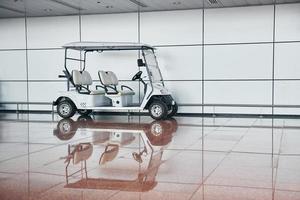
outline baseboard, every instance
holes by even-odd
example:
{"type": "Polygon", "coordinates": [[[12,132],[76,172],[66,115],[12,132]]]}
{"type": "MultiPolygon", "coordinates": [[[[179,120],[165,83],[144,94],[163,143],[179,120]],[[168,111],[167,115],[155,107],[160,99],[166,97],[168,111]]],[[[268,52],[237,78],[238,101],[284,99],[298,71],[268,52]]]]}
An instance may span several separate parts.
{"type": "MultiPolygon", "coordinates": [[[[233,113],[177,113],[176,116],[183,117],[207,117],[212,118],[210,117],[219,118],[270,118],[268,119],[275,118],[292,118],[290,119],[296,118],[296,119],[300,118],[300,115],[295,115],[285,114],[287,115],[279,114],[273,114],[275,115],[269,114],[249,114],[245,113],[241,114],[233,113]]],[[[146,112],[100,112],[96,111],[92,113],[95,115],[103,115],[124,116],[129,116],[127,115],[134,116],[148,116],[150,115],[146,112]]],[[[54,112],[51,110],[4,110],[0,110],[0,113],[6,113],[25,114],[31,114],[29,113],[36,114],[51,114],[54,112]]]]}

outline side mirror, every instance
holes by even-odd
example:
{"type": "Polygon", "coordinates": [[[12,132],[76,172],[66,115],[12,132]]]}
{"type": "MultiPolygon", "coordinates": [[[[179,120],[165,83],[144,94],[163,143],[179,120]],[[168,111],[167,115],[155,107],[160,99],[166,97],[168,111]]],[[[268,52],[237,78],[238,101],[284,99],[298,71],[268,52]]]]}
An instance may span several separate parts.
{"type": "Polygon", "coordinates": [[[139,67],[145,66],[145,64],[142,59],[137,59],[137,63],[139,67]]]}

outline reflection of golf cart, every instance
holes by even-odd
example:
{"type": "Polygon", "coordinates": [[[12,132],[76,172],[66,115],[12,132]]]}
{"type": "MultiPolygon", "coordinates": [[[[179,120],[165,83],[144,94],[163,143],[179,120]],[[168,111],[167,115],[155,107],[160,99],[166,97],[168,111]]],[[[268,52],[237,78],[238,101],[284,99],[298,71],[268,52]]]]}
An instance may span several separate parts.
{"type": "MultiPolygon", "coordinates": [[[[165,120],[161,121],[154,121],[150,123],[117,123],[97,121],[92,120],[92,118],[88,117],[79,117],[77,121],[70,119],[63,119],[58,122],[57,127],[53,130],[53,134],[61,140],[70,140],[75,135],[77,131],[81,129],[81,130],[86,129],[95,131],[110,128],[116,130],[121,130],[121,132],[126,132],[130,131],[139,132],[143,132],[149,137],[151,141],[158,145],[166,143],[166,140],[171,140],[166,136],[171,136],[177,129],[177,121],[174,119],[165,120]]],[[[94,132],[97,133],[99,132],[94,132]]]]}
{"type": "Polygon", "coordinates": [[[91,113],[94,110],[103,110],[108,111],[113,110],[122,111],[135,110],[139,111],[144,110],[148,110],[153,119],[163,119],[175,115],[177,111],[177,105],[168,91],[165,87],[161,73],[154,52],[154,48],[148,45],[137,43],[110,43],[88,42],[76,42],[64,45],[65,51],[65,65],[64,76],[75,89],[61,92],[54,102],[57,107],[57,111],[60,116],[64,118],[72,117],[77,110],[82,115],[91,113]],[[149,83],[147,83],[142,78],[142,71],[137,72],[133,77],[132,81],[138,80],[144,85],[144,96],[142,102],[135,105],[132,101],[132,96],[136,93],[129,86],[122,85],[118,89],[118,79],[114,72],[110,71],[98,71],[98,75],[100,80],[101,85],[96,86],[95,91],[88,87],[93,83],[91,76],[86,70],[86,61],[87,53],[93,52],[97,52],[101,53],[105,51],[128,51],[130,50],[141,51],[142,58],[137,59],[138,66],[146,68],[147,75],[149,79],[149,83]],[[83,69],[69,71],[70,68],[68,62],[69,60],[83,63],[83,69]],[[69,50],[75,50],[84,52],[83,58],[77,58],[69,57],[69,50]]]}
{"type": "MultiPolygon", "coordinates": [[[[66,188],[91,189],[104,189],[130,191],[137,191],[142,192],[151,190],[156,186],[157,182],[155,181],[158,170],[162,162],[163,150],[171,141],[172,135],[177,130],[177,122],[173,120],[157,121],[150,124],[126,123],[116,123],[98,122],[91,120],[74,122],[70,119],[64,119],[60,122],[66,124],[70,122],[69,127],[74,126],[70,129],[80,131],[80,129],[93,134],[92,141],[79,143],[72,145],[68,145],[68,154],[66,157],[66,188]],[[75,166],[79,166],[79,170],[75,170],[75,172],[71,173],[70,165],[74,171],[75,166]],[[94,165],[88,170],[87,165],[94,165]],[[111,165],[113,173],[108,169],[111,165]],[[96,159],[97,164],[92,161],[96,159]],[[82,176],[77,176],[79,172],[82,176]]],[[[61,134],[57,128],[54,134],[61,134]]],[[[58,127],[63,127],[58,124],[58,127]]]]}

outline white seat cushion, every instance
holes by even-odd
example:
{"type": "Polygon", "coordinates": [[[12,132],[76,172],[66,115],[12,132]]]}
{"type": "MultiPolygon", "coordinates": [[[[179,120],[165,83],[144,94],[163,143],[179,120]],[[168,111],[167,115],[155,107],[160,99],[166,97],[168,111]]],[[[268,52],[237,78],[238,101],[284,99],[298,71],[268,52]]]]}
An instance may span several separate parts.
{"type": "Polygon", "coordinates": [[[124,90],[126,91],[122,90],[118,92],[122,93],[120,94],[123,95],[133,95],[136,93],[134,91],[128,90],[124,90]]]}
{"type": "Polygon", "coordinates": [[[105,91],[101,90],[91,90],[91,93],[89,94],[94,95],[104,95],[105,93],[105,91]]]}

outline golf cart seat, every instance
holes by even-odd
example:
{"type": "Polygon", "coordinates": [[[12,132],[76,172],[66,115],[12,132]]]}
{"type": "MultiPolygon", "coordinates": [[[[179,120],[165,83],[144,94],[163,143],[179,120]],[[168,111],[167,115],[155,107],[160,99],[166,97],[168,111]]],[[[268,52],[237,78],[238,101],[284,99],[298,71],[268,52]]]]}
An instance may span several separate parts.
{"type": "Polygon", "coordinates": [[[93,150],[93,144],[92,146],[89,142],[88,144],[80,144],[80,148],[76,149],[73,156],[73,164],[77,164],[88,159],[92,154],[93,150]]]}
{"type": "Polygon", "coordinates": [[[115,144],[108,144],[105,149],[105,150],[101,155],[99,160],[99,164],[102,165],[103,165],[115,159],[117,156],[119,152],[119,146],[115,144]]]}
{"type": "Polygon", "coordinates": [[[89,72],[85,71],[73,70],[72,73],[73,81],[77,91],[80,93],[84,94],[99,95],[104,95],[105,93],[105,91],[97,90],[91,90],[90,91],[89,86],[92,85],[93,81],[89,72]],[[82,90],[82,88],[84,89],[86,90],[82,90]]]}
{"type": "Polygon", "coordinates": [[[93,152],[93,145],[90,143],[80,143],[74,146],[68,145],[68,156],[64,157],[66,158],[66,161],[64,162],[68,163],[67,165],[67,167],[70,163],[72,159],[74,166],[82,161],[87,161],[85,160],[89,159],[93,152]],[[71,148],[75,148],[72,150],[71,152],[71,148]]]}
{"type": "Polygon", "coordinates": [[[99,72],[98,70],[98,75],[101,83],[104,87],[107,94],[111,94],[128,95],[134,95],[135,93],[130,87],[123,85],[121,85],[121,90],[118,90],[117,88],[118,82],[119,82],[117,77],[114,72],[110,71],[104,71],[100,70],[99,72]],[[127,88],[129,90],[123,90],[123,88],[127,88]],[[109,88],[113,90],[111,90],[107,89],[109,88]]]}

